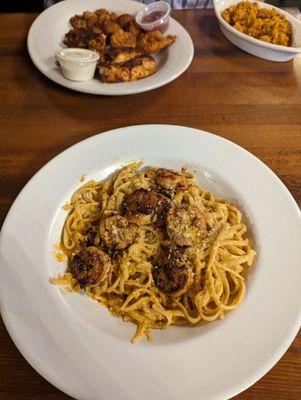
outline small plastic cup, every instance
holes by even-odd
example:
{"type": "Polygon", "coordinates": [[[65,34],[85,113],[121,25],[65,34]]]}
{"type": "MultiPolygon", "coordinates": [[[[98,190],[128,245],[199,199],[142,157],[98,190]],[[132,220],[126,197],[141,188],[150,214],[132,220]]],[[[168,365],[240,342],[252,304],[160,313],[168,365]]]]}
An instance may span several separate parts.
{"type": "Polygon", "coordinates": [[[97,64],[100,57],[99,54],[90,50],[78,48],[66,48],[57,52],[56,56],[61,68],[63,75],[68,79],[76,81],[86,81],[92,79],[94,76],[97,64]]]}
{"type": "Polygon", "coordinates": [[[140,11],[136,15],[135,19],[137,24],[145,31],[149,31],[158,30],[162,33],[166,32],[169,26],[169,22],[171,11],[171,7],[167,2],[163,1],[157,1],[159,2],[154,2],[147,5],[140,11]]]}

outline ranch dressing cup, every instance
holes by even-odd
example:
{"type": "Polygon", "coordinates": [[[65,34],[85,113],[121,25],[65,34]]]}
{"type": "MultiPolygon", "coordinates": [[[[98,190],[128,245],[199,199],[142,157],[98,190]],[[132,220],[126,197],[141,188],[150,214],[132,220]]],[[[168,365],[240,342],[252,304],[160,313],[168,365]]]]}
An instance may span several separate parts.
{"type": "Polygon", "coordinates": [[[100,57],[99,54],[90,50],[77,48],[68,48],[59,50],[57,53],[57,58],[59,62],[61,69],[63,75],[68,79],[75,81],[84,81],[91,80],[94,76],[97,64],[100,57]]]}

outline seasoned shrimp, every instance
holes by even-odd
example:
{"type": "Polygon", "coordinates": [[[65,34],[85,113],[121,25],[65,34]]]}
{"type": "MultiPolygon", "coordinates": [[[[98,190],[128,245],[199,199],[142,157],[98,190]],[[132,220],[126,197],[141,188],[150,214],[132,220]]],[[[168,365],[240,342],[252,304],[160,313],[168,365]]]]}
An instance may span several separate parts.
{"type": "Polygon", "coordinates": [[[70,270],[73,276],[78,282],[81,288],[84,288],[92,285],[101,283],[106,278],[109,273],[111,269],[111,262],[109,256],[103,251],[94,246],[90,246],[85,248],[78,253],[74,256],[70,266],[70,270]]]}
{"type": "Polygon", "coordinates": [[[156,285],[162,292],[169,296],[175,297],[179,297],[185,293],[189,289],[193,282],[194,274],[192,270],[186,265],[184,257],[181,252],[177,249],[169,248],[162,252],[159,257],[155,266],[152,271],[153,278],[156,285]]]}
{"type": "Polygon", "coordinates": [[[160,168],[156,171],[155,180],[156,184],[157,184],[163,188],[168,190],[181,189],[187,189],[192,182],[192,179],[189,180],[189,178],[183,174],[176,171],[170,169],[160,168]]]}
{"type": "Polygon", "coordinates": [[[187,205],[183,207],[170,209],[167,216],[167,232],[169,236],[177,245],[182,246],[190,246],[199,242],[206,234],[206,222],[204,214],[195,206],[191,205],[187,205]]]}
{"type": "Polygon", "coordinates": [[[137,235],[137,227],[129,222],[126,217],[121,216],[117,215],[106,218],[102,221],[100,225],[100,235],[106,247],[113,249],[119,250],[124,249],[134,242],[137,235]]]}
{"type": "Polygon", "coordinates": [[[154,223],[159,226],[164,225],[166,219],[166,215],[172,204],[171,200],[166,197],[158,192],[154,190],[148,191],[144,189],[138,189],[130,194],[126,199],[122,207],[122,213],[127,216],[130,221],[139,225],[154,223]]]}

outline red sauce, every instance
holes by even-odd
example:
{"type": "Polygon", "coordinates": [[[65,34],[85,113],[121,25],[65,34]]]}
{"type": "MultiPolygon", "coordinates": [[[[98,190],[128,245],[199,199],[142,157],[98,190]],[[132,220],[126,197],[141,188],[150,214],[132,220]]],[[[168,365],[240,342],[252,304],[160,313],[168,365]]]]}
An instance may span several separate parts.
{"type": "Polygon", "coordinates": [[[154,11],[150,13],[145,15],[142,19],[141,22],[144,23],[151,23],[156,21],[161,18],[165,15],[165,12],[163,11],[154,11]]]}
{"type": "Polygon", "coordinates": [[[146,24],[153,23],[152,31],[153,30],[159,30],[162,34],[166,32],[169,26],[169,18],[165,18],[163,23],[160,22],[162,22],[161,18],[166,14],[164,11],[157,10],[145,15],[141,20],[141,24],[146,24]]]}

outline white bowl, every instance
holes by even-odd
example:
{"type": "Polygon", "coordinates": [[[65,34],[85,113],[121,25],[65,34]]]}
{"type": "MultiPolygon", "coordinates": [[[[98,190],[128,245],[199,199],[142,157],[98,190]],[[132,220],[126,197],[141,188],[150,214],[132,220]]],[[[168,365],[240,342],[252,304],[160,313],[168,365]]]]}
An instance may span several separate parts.
{"type": "Polygon", "coordinates": [[[260,8],[273,8],[285,16],[287,20],[291,23],[293,31],[293,39],[292,46],[290,47],[272,44],[253,38],[235,29],[224,20],[221,15],[224,10],[230,6],[238,4],[241,0],[214,0],[214,7],[217,18],[219,22],[222,33],[235,45],[241,49],[251,54],[268,60],[281,62],[291,60],[297,53],[301,53],[301,23],[295,18],[283,10],[265,3],[258,1],[257,2],[260,8]]]}

